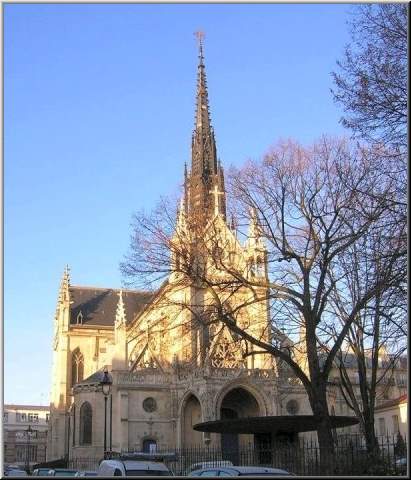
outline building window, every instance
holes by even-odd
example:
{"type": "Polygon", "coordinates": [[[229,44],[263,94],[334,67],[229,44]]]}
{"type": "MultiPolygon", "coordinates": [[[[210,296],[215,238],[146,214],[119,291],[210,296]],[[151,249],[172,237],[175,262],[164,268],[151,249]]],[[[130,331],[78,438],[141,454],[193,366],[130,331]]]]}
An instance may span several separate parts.
{"type": "Polygon", "coordinates": [[[16,451],[15,449],[16,455],[16,461],[19,462],[24,462],[26,461],[27,453],[27,445],[16,445],[16,451]]]}
{"type": "Polygon", "coordinates": [[[35,413],[29,413],[28,416],[28,422],[34,423],[38,423],[39,421],[39,415],[35,413]]]}
{"type": "Polygon", "coordinates": [[[19,422],[27,422],[27,415],[28,414],[24,413],[17,412],[16,415],[16,421],[19,422]]]}
{"type": "Polygon", "coordinates": [[[45,419],[46,423],[49,423],[50,418],[50,414],[48,413],[47,412],[45,419]]]}
{"type": "Polygon", "coordinates": [[[80,326],[83,322],[83,315],[81,311],[81,309],[77,316],[77,324],[80,324],[80,326]]]}
{"type": "Polygon", "coordinates": [[[4,412],[3,415],[3,422],[6,423],[8,422],[8,412],[4,412]]]}
{"type": "Polygon", "coordinates": [[[406,386],[406,378],[403,376],[398,376],[397,379],[397,385],[400,386],[406,386]]]}
{"type": "Polygon", "coordinates": [[[37,445],[31,445],[25,444],[27,445],[16,445],[16,462],[36,462],[37,460],[37,445]]]}
{"type": "Polygon", "coordinates": [[[71,364],[71,386],[73,386],[83,380],[84,368],[84,358],[82,354],[78,348],[77,349],[73,351],[72,355],[71,364]]]}
{"type": "Polygon", "coordinates": [[[92,407],[88,402],[84,402],[80,409],[80,444],[83,445],[92,443],[92,407]]]}
{"type": "Polygon", "coordinates": [[[393,426],[393,434],[395,434],[399,433],[399,419],[398,415],[394,415],[392,416],[393,426]]]}
{"type": "Polygon", "coordinates": [[[37,434],[38,434],[37,430],[32,430],[30,433],[26,430],[15,431],[15,438],[18,440],[25,440],[37,438],[37,434]]]}
{"type": "Polygon", "coordinates": [[[143,402],[143,409],[147,412],[153,412],[157,409],[157,405],[155,399],[151,397],[147,397],[143,402]]]}
{"type": "Polygon", "coordinates": [[[379,434],[382,436],[386,434],[385,418],[379,418],[379,434]]]}

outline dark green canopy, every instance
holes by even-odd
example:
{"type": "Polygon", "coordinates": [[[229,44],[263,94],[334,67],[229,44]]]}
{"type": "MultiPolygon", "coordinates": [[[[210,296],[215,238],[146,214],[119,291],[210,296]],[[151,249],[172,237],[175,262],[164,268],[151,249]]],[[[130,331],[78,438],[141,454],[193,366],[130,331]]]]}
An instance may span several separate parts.
{"type": "MultiPolygon", "coordinates": [[[[203,432],[226,433],[252,434],[259,433],[294,433],[312,431],[317,430],[319,421],[317,416],[311,415],[287,415],[285,416],[275,416],[253,417],[212,421],[200,423],[193,426],[194,430],[203,432]]],[[[347,416],[330,416],[332,428],[338,428],[355,425],[359,423],[358,418],[347,416]]]]}

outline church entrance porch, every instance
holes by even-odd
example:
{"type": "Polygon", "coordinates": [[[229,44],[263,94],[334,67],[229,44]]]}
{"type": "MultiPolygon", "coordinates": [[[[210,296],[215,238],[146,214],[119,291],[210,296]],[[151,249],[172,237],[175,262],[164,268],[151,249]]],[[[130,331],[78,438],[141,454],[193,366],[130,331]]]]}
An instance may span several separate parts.
{"type": "MultiPolygon", "coordinates": [[[[220,412],[220,418],[223,420],[231,420],[253,416],[257,416],[261,414],[259,406],[257,401],[252,394],[242,387],[238,387],[229,391],[224,397],[221,403],[220,412]]],[[[243,446],[252,445],[254,440],[252,434],[221,433],[221,447],[223,459],[232,461],[234,465],[239,464],[239,449],[243,446]]]]}

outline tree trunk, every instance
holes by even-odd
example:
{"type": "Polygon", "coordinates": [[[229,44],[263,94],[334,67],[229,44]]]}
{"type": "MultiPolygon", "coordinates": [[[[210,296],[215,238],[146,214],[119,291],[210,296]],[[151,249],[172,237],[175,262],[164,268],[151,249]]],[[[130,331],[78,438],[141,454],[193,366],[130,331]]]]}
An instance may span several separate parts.
{"type": "MultiPolygon", "coordinates": [[[[334,472],[334,441],[332,433],[331,422],[327,402],[327,386],[326,377],[321,370],[319,362],[315,329],[317,321],[310,311],[308,293],[305,300],[306,306],[304,317],[306,329],[306,345],[308,362],[312,388],[312,393],[310,396],[310,402],[313,413],[318,423],[317,432],[320,455],[320,473],[326,475],[332,475],[334,472]]],[[[308,278],[307,274],[304,279],[305,283],[306,293],[309,289],[308,278]]]]}
{"type": "Polygon", "coordinates": [[[317,431],[318,441],[320,453],[320,462],[321,474],[327,475],[331,475],[335,473],[334,470],[335,460],[334,441],[332,433],[331,424],[330,418],[327,410],[322,414],[315,414],[318,419],[318,426],[317,431]]]}
{"type": "Polygon", "coordinates": [[[377,457],[379,453],[379,447],[377,438],[375,434],[375,430],[374,423],[370,418],[365,417],[364,422],[365,437],[367,453],[373,457],[377,457]]]}
{"type": "Polygon", "coordinates": [[[331,475],[335,473],[335,459],[334,440],[332,432],[331,420],[328,409],[326,393],[326,385],[322,378],[317,384],[317,391],[314,397],[314,401],[312,407],[313,412],[318,422],[317,431],[318,441],[320,453],[320,474],[325,475],[331,475]]]}

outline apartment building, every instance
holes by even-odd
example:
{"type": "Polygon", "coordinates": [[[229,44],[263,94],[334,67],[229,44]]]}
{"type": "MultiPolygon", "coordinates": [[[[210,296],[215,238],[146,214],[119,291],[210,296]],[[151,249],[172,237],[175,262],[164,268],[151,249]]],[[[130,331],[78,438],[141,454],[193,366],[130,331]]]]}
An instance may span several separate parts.
{"type": "Polygon", "coordinates": [[[5,404],[3,411],[4,449],[4,461],[5,465],[17,465],[25,469],[30,468],[35,464],[46,460],[47,437],[49,417],[49,406],[19,405],[15,405],[5,404]]]}

